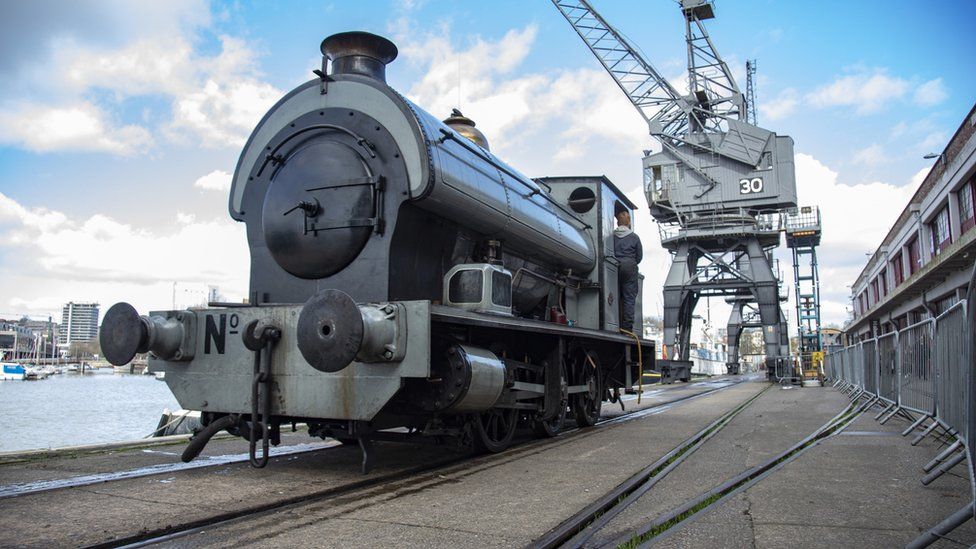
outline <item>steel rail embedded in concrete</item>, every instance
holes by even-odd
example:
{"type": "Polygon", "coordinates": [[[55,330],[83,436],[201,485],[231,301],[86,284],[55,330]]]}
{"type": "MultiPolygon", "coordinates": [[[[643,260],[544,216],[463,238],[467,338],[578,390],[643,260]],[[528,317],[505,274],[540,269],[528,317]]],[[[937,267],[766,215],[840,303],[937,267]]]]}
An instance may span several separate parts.
{"type": "MultiPolygon", "coordinates": [[[[612,482],[614,486],[631,474],[639,463],[628,458],[606,470],[594,453],[623,452],[625,457],[631,455],[627,448],[636,444],[647,451],[664,453],[676,443],[765,386],[758,384],[739,384],[737,389],[717,395],[713,392],[705,399],[685,399],[686,405],[669,405],[668,414],[678,414],[669,421],[625,421],[613,429],[588,429],[573,437],[561,437],[547,443],[525,445],[499,455],[474,460],[399,482],[318,502],[309,502],[204,528],[181,536],[180,545],[269,543],[284,544],[380,545],[386,543],[410,545],[401,535],[411,536],[421,529],[439,537],[435,543],[445,544],[451,535],[456,543],[479,544],[485,539],[482,531],[504,532],[493,527],[493,520],[512,512],[527,521],[518,530],[550,528],[603,492],[594,488],[612,482]],[[566,480],[577,478],[570,469],[582,466],[596,473],[584,486],[566,480]],[[557,477],[536,474],[540,465],[549,467],[557,477]],[[571,496],[567,501],[543,486],[571,496]],[[408,529],[385,539],[392,529],[408,529]],[[529,512],[545,510],[544,520],[529,512]],[[650,440],[635,433],[657,433],[650,440]],[[510,490],[517,487],[521,496],[514,498],[510,490]],[[411,526],[421,516],[423,525],[411,526]],[[348,532],[350,525],[359,531],[355,534],[348,532]],[[455,521],[448,520],[444,513],[455,517],[455,521]]],[[[523,535],[538,536],[544,531],[517,533],[510,529],[502,545],[520,544],[523,535]]]]}
{"type": "MultiPolygon", "coordinates": [[[[215,456],[206,456],[188,463],[181,462],[154,465],[130,470],[84,475],[65,478],[4,485],[0,486],[0,499],[59,489],[86,486],[119,480],[145,477],[195,469],[247,462],[249,458],[249,454],[227,454],[215,456]]],[[[323,450],[343,445],[337,441],[307,443],[276,447],[270,450],[271,457],[281,457],[323,450]]]]}
{"type": "Polygon", "coordinates": [[[548,549],[561,546],[566,547],[579,547],[589,540],[595,532],[604,526],[623,509],[647,492],[660,480],[676,467],[747,406],[764,394],[761,392],[720,417],[707,426],[690,437],[653,463],[629,478],[602,497],[568,519],[529,546],[538,549],[548,549]]]}
{"type": "MultiPolygon", "coordinates": [[[[544,447],[552,441],[540,440],[519,446],[496,456],[486,456],[472,460],[466,457],[443,461],[439,461],[428,466],[413,468],[389,475],[351,483],[286,498],[277,498],[273,501],[257,505],[250,505],[245,509],[234,509],[228,512],[224,509],[208,518],[192,521],[180,521],[174,525],[161,528],[150,528],[138,534],[112,539],[106,542],[96,542],[96,546],[106,543],[113,546],[128,543],[155,542],[182,536],[189,532],[242,519],[296,505],[325,500],[344,494],[390,483],[399,478],[405,478],[447,468],[460,462],[464,462],[466,466],[499,458],[512,458],[539,446],[544,447]]],[[[718,383],[699,383],[697,387],[706,386],[706,390],[688,395],[684,395],[660,404],[605,421],[601,426],[609,426],[663,412],[671,408],[678,402],[690,401],[740,384],[744,379],[718,383]]],[[[600,431],[600,429],[588,429],[577,432],[576,438],[600,431]]],[[[680,386],[675,389],[691,389],[691,386],[680,386]]],[[[557,441],[571,438],[562,435],[557,441]]]]}
{"type": "Polygon", "coordinates": [[[867,405],[857,406],[853,404],[815,431],[791,447],[757,466],[747,470],[663,515],[638,529],[617,538],[601,547],[615,547],[625,543],[639,542],[638,547],[644,548],[649,547],[657,536],[665,534],[672,528],[676,527],[696,514],[723,501],[727,497],[750,486],[812,446],[817,444],[821,439],[836,435],[864,413],[868,409],[867,405]]]}

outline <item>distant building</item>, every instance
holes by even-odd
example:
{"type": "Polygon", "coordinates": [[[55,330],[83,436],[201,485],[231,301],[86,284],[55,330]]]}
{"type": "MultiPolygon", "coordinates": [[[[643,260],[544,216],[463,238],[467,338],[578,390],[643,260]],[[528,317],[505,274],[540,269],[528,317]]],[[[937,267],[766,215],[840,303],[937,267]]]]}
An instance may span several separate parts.
{"type": "Polygon", "coordinates": [[[27,328],[34,334],[39,337],[42,345],[42,350],[41,354],[46,357],[54,357],[55,344],[58,340],[59,332],[59,325],[51,320],[32,320],[26,317],[21,320],[19,324],[27,328]]]}
{"type": "Polygon", "coordinates": [[[659,359],[660,357],[663,341],[663,332],[661,331],[660,324],[654,323],[650,323],[645,320],[643,327],[643,338],[655,342],[655,351],[659,359]]]}
{"type": "Polygon", "coordinates": [[[842,331],[837,328],[828,328],[830,327],[821,329],[822,345],[825,347],[834,347],[843,346],[842,331]]]}
{"type": "Polygon", "coordinates": [[[939,315],[965,296],[976,255],[976,106],[968,114],[886,236],[852,286],[853,319],[844,327],[849,343],[901,329],[916,322],[939,315]]]}
{"type": "Polygon", "coordinates": [[[62,320],[58,337],[58,345],[62,350],[62,352],[66,352],[72,342],[87,342],[96,338],[98,334],[99,303],[78,303],[70,302],[64,305],[62,313],[62,320]]]}
{"type": "Polygon", "coordinates": [[[28,328],[20,325],[17,321],[0,319],[0,353],[2,360],[16,360],[30,357],[33,353],[34,348],[36,341],[36,337],[28,328]]]}

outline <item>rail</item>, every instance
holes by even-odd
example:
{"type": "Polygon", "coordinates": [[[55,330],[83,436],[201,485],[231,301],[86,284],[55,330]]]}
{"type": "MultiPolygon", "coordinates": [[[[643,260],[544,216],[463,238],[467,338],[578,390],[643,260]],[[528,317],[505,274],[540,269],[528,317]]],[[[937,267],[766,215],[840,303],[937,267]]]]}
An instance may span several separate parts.
{"type": "Polygon", "coordinates": [[[906,436],[922,429],[912,442],[914,446],[933,432],[945,440],[956,440],[925,467],[927,474],[921,482],[926,485],[959,464],[965,462],[973,498],[967,505],[916,539],[909,547],[924,547],[940,539],[951,530],[976,516],[976,474],[974,470],[976,443],[976,354],[973,341],[976,330],[976,270],[974,270],[968,299],[957,303],[936,317],[906,327],[900,330],[830,352],[825,358],[825,371],[834,386],[846,391],[855,399],[866,398],[885,407],[875,418],[883,423],[896,416],[902,416],[913,423],[902,434],[906,436]]]}

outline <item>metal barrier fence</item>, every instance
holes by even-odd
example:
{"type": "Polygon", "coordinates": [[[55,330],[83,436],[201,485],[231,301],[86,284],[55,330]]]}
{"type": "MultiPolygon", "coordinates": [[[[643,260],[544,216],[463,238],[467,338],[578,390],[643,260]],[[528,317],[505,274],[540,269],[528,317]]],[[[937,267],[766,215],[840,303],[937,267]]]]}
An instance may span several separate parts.
{"type": "Polygon", "coordinates": [[[976,445],[976,403],[972,397],[976,395],[976,367],[972,340],[976,331],[976,312],[967,310],[969,299],[957,303],[935,318],[914,324],[903,329],[836,350],[825,357],[825,370],[835,385],[849,391],[852,398],[868,397],[872,406],[880,402],[887,406],[875,417],[884,423],[899,414],[914,423],[901,434],[907,435],[928,424],[913,441],[913,446],[937,429],[957,440],[925,466],[928,475],[921,481],[926,485],[963,461],[967,464],[973,500],[965,507],[915,540],[910,546],[923,547],[935,541],[952,529],[973,517],[976,512],[976,473],[973,468],[976,445]]]}
{"type": "Polygon", "coordinates": [[[967,335],[964,303],[957,303],[935,320],[935,338],[936,388],[937,416],[947,424],[960,439],[968,436],[969,380],[972,370],[971,366],[959,359],[966,353],[967,335]]]}
{"type": "Polygon", "coordinates": [[[897,333],[891,333],[880,337],[877,340],[878,382],[878,396],[887,402],[892,403],[896,403],[898,399],[898,392],[897,392],[899,377],[897,370],[897,333]]]}
{"type": "Polygon", "coordinates": [[[860,343],[861,349],[860,355],[862,363],[863,383],[863,387],[866,392],[873,395],[878,395],[878,358],[876,353],[877,347],[877,339],[872,339],[860,343]]]}
{"type": "Polygon", "coordinates": [[[934,320],[927,320],[907,327],[897,334],[898,360],[900,385],[898,389],[899,405],[908,410],[922,414],[935,415],[934,373],[931,360],[933,343],[934,320]]]}

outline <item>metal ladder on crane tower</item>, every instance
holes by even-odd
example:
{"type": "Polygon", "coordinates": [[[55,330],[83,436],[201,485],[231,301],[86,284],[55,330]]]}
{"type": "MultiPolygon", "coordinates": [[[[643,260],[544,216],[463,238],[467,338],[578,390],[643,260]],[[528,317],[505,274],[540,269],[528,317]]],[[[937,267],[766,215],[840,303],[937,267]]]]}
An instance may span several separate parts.
{"type": "Polygon", "coordinates": [[[792,251],[796,303],[798,339],[798,351],[801,361],[804,379],[822,378],[821,368],[823,359],[821,329],[819,276],[816,249],[821,239],[821,217],[818,206],[808,206],[784,211],[784,226],[787,247],[792,251]]]}

